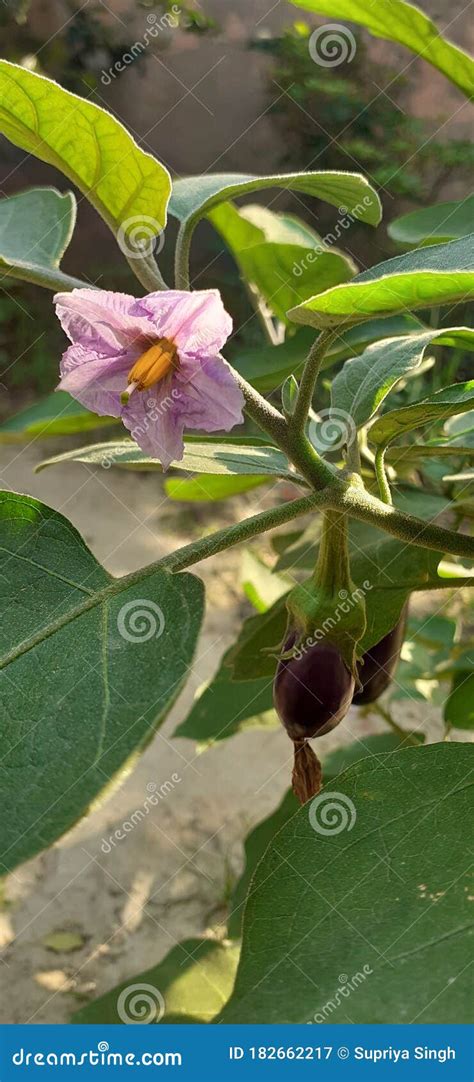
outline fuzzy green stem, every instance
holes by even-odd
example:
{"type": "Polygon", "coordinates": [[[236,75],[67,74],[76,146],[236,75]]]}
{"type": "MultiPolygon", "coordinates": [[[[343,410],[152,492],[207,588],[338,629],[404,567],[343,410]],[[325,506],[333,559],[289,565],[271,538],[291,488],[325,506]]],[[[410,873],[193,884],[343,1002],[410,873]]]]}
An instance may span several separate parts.
{"type": "Polygon", "coordinates": [[[337,473],[335,469],[329,466],[321,459],[304,433],[294,432],[289,426],[283,415],[261,396],[239,373],[235,372],[235,376],[245,397],[247,412],[263,431],[268,434],[287,455],[300,472],[316,490],[320,490],[333,483],[337,473]]]}
{"type": "Polygon", "coordinates": [[[327,510],[323,515],[322,530],[318,558],[312,578],[316,586],[323,585],[331,593],[335,595],[340,589],[352,589],[348,544],[348,527],[347,514],[338,510],[327,510]]]}
{"type": "Polygon", "coordinates": [[[22,280],[46,288],[55,292],[69,291],[75,288],[96,288],[86,281],[80,280],[66,274],[59,270],[51,270],[44,267],[40,270],[25,268],[12,268],[1,266],[0,288],[5,279],[22,280]]]}
{"type": "Polygon", "coordinates": [[[362,521],[367,521],[392,535],[410,544],[454,555],[474,559],[474,539],[462,533],[455,533],[434,524],[425,522],[384,503],[372,495],[360,484],[345,485],[335,481],[327,494],[332,507],[346,510],[352,516],[362,521]]]}
{"type": "Polygon", "coordinates": [[[393,502],[390,487],[385,468],[385,459],[386,447],[381,447],[377,449],[375,456],[375,469],[379,490],[381,500],[388,505],[392,505],[393,502]]]}
{"type": "Polygon", "coordinates": [[[336,331],[322,331],[312,346],[305,363],[295,407],[290,423],[291,429],[295,432],[304,432],[313,397],[315,386],[320,370],[322,361],[328,348],[336,337],[336,331]]]}
{"type": "Polygon", "coordinates": [[[190,249],[193,230],[187,222],[181,225],[176,242],[175,255],[175,289],[190,290],[190,249]]]}
{"type": "Polygon", "coordinates": [[[210,557],[223,550],[248,540],[269,530],[285,524],[298,516],[326,506],[326,495],[322,493],[315,493],[273,508],[250,517],[230,527],[225,527],[210,536],[191,543],[183,548],[158,561],[155,565],[150,565],[147,571],[155,570],[160,568],[174,572],[181,571],[185,568],[210,557]]]}
{"type": "Polygon", "coordinates": [[[146,255],[145,254],[138,256],[126,256],[129,266],[137,279],[147,292],[159,291],[168,289],[155,260],[153,254],[146,255]]]}

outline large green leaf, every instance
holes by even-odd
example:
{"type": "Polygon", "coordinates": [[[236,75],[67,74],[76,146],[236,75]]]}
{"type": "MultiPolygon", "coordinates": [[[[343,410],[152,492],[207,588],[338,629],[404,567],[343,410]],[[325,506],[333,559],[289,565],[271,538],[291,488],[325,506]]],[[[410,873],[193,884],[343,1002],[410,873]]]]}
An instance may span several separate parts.
{"type": "MultiPolygon", "coordinates": [[[[255,869],[274,837],[280,830],[294,815],[300,806],[292,791],[288,790],[279,805],[271,815],[261,822],[250,832],[245,841],[245,866],[233,892],[228,923],[228,933],[231,938],[238,938],[241,934],[245,902],[248,895],[255,869]]],[[[379,755],[399,748],[402,743],[401,737],[393,733],[384,733],[358,739],[323,758],[323,777],[326,784],[354,763],[369,755],[379,755]]]]}
{"type": "Polygon", "coordinates": [[[227,202],[210,211],[209,218],[230,249],[244,277],[257,291],[272,312],[283,322],[287,322],[286,314],[289,308],[315,293],[352,278],[357,269],[351,259],[336,250],[325,249],[317,235],[311,235],[309,228],[299,227],[298,221],[257,206],[238,208],[227,202]]]}
{"type": "MultiPolygon", "coordinates": [[[[307,354],[314,341],[314,332],[308,328],[301,328],[279,345],[271,346],[252,347],[245,349],[239,348],[230,355],[231,363],[256,389],[265,394],[280,386],[289,374],[299,375],[304,365],[307,354]]],[[[338,335],[335,341],[328,350],[322,365],[322,371],[362,351],[371,343],[380,339],[404,334],[417,333],[424,328],[419,319],[406,315],[399,315],[385,319],[373,320],[350,328],[338,335]]]]}
{"type": "Polygon", "coordinates": [[[299,191],[313,196],[339,208],[344,206],[344,215],[348,212],[354,217],[373,225],[377,225],[381,217],[381,204],[378,196],[365,177],[357,173],[330,171],[317,171],[260,176],[251,174],[206,174],[179,179],[174,184],[169,206],[170,213],[190,228],[214,207],[221,203],[258,190],[276,188],[286,191],[299,191]]]}
{"type": "Polygon", "coordinates": [[[339,327],[359,323],[372,317],[466,300],[474,295],[474,233],[461,239],[449,243],[423,247],[393,258],[357,275],[350,283],[337,286],[309,299],[289,312],[288,316],[296,322],[317,327],[339,327]]]}
{"type": "Polygon", "coordinates": [[[165,1024],[208,1024],[231,994],[239,955],[239,946],[210,939],[189,939],[174,946],[162,961],[146,971],[131,976],[99,998],[83,1007],[72,1016],[71,1022],[81,1024],[153,1023],[161,1021],[165,1024]]]}
{"type": "Polygon", "coordinates": [[[297,6],[321,15],[327,15],[332,19],[344,19],[361,24],[376,36],[402,44],[431,64],[470,97],[474,96],[474,65],[470,56],[441,35],[435,23],[419,8],[402,0],[379,0],[375,3],[369,4],[364,0],[290,0],[297,6]]]}
{"type": "Polygon", "coordinates": [[[469,876],[464,832],[459,826],[468,820],[470,806],[469,777],[472,771],[472,750],[465,745],[452,743],[396,751],[384,756],[363,758],[296,813],[272,841],[255,872],[245,912],[242,951],[233,994],[216,1021],[228,1023],[440,1023],[462,1023],[470,1020],[470,989],[468,932],[470,927],[469,876]]]}
{"type": "Polygon", "coordinates": [[[401,338],[385,339],[370,346],[358,357],[348,360],[333,381],[331,389],[331,407],[345,412],[351,416],[356,426],[361,427],[374,415],[383,400],[399,380],[422,364],[426,349],[434,343],[474,349],[474,330],[467,328],[451,328],[444,330],[433,330],[401,338]]]}
{"type": "MultiPolygon", "coordinates": [[[[76,200],[71,192],[61,193],[53,188],[33,188],[0,200],[0,273],[34,281],[44,271],[58,270],[61,259],[71,239],[76,217],[76,200]]],[[[65,282],[69,281],[65,275],[65,282]]]]}
{"type": "Polygon", "coordinates": [[[47,438],[72,434],[118,423],[116,418],[96,415],[88,410],[66,392],[59,390],[16,414],[0,425],[0,443],[22,442],[28,439],[47,438]]]}
{"type": "Polygon", "coordinates": [[[64,89],[56,83],[23,67],[0,60],[0,130],[11,142],[58,169],[74,183],[92,203],[114,232],[123,231],[124,243],[133,246],[133,240],[141,231],[149,238],[162,231],[166,223],[166,210],[171,188],[171,180],[165,167],[139,147],[124,126],[104,109],[64,89]]]}
{"type": "Polygon", "coordinates": [[[463,383],[454,384],[439,391],[417,403],[387,413],[374,422],[369,431],[369,438],[371,442],[379,446],[385,446],[398,436],[426,424],[442,421],[451,416],[472,410],[474,403],[474,379],[463,383]]]}
{"type": "Polygon", "coordinates": [[[405,246],[410,247],[447,241],[467,235],[471,231],[474,218],[474,194],[462,200],[439,203],[432,206],[413,211],[394,220],[388,225],[388,232],[392,239],[405,246]]]}
{"type": "MultiPolygon", "coordinates": [[[[184,459],[172,464],[172,468],[193,473],[203,473],[225,475],[279,476],[301,481],[296,474],[290,471],[289,462],[285,455],[276,448],[262,444],[247,446],[238,441],[206,441],[203,437],[202,441],[186,441],[184,459]]],[[[133,440],[127,439],[98,444],[63,453],[43,461],[37,468],[39,469],[69,461],[79,462],[107,468],[114,466],[138,470],[162,470],[161,464],[158,459],[151,458],[137,446],[133,440]]]]}
{"type": "Polygon", "coordinates": [[[172,576],[162,570],[138,572],[123,579],[112,579],[94,558],[77,532],[64,517],[32,498],[4,492],[0,498],[0,541],[2,561],[1,684],[0,740],[1,744],[0,789],[2,806],[0,862],[5,871],[51,844],[86,812],[91,803],[151,737],[173,703],[188,674],[203,614],[202,583],[190,574],[172,576]]]}

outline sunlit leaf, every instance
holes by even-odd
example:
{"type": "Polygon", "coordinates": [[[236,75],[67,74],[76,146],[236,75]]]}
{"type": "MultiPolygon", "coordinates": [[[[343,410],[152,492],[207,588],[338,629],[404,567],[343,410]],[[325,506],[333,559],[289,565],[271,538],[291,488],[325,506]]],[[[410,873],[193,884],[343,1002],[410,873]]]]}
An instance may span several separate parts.
{"type": "Polygon", "coordinates": [[[107,111],[95,104],[64,89],[56,83],[23,67],[0,60],[0,130],[11,142],[61,171],[83,192],[116,234],[122,226],[125,242],[136,236],[138,230],[143,229],[148,238],[162,231],[166,223],[166,210],[171,187],[168,171],[151,155],[139,148],[125,127],[107,111]]]}
{"type": "Polygon", "coordinates": [[[373,317],[468,300],[474,296],[474,233],[467,237],[449,243],[423,247],[381,263],[358,275],[349,283],[337,286],[313,297],[288,312],[289,317],[297,323],[307,324],[317,328],[349,326],[373,317]]]}
{"type": "Polygon", "coordinates": [[[435,23],[418,7],[402,0],[378,0],[371,4],[363,0],[290,0],[298,7],[336,19],[342,19],[361,24],[376,36],[402,44],[436,68],[469,97],[474,96],[474,64],[471,57],[457,46],[442,36],[435,23]]]}

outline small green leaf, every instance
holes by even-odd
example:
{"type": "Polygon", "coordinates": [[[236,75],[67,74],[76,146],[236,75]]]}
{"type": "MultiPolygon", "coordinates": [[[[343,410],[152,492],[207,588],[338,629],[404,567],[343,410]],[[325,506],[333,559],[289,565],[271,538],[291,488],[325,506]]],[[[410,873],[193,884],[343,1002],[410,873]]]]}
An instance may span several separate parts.
{"type": "Polygon", "coordinates": [[[174,501],[191,502],[221,501],[250,490],[270,482],[269,476],[207,474],[200,474],[195,477],[187,479],[175,478],[170,478],[165,481],[164,485],[167,496],[174,501]]]}
{"type": "Polygon", "coordinates": [[[471,893],[462,825],[468,821],[470,807],[469,774],[472,769],[472,751],[467,745],[446,742],[363,758],[294,815],[274,837],[256,869],[245,909],[242,950],[233,994],[216,1021],[229,1024],[336,1023],[386,1023],[468,1023],[471,981],[468,967],[471,893]]]}
{"type": "Polygon", "coordinates": [[[294,411],[299,388],[298,382],[294,376],[290,375],[286,379],[282,387],[281,394],[282,410],[286,417],[291,417],[294,411]]]}
{"type": "Polygon", "coordinates": [[[402,44],[436,68],[469,97],[474,96],[474,66],[471,56],[442,36],[434,22],[419,8],[402,0],[379,0],[374,4],[367,4],[366,0],[290,0],[296,6],[318,14],[327,15],[333,19],[343,19],[361,24],[376,36],[402,44]]]}
{"type": "Polygon", "coordinates": [[[142,228],[148,237],[161,232],[166,224],[166,210],[171,188],[169,173],[154,157],[140,149],[124,126],[104,109],[64,89],[56,83],[23,67],[0,60],[0,130],[12,143],[63,172],[83,193],[97,209],[114,233],[123,228],[124,240],[130,243],[142,228]]]}
{"type": "Polygon", "coordinates": [[[474,380],[463,383],[457,383],[443,389],[417,403],[390,412],[385,414],[375,422],[369,430],[369,440],[378,446],[385,446],[398,436],[426,424],[445,420],[450,416],[471,410],[474,405],[474,380]]]}
{"type": "Polygon", "coordinates": [[[0,640],[1,702],[0,742],[2,749],[0,792],[2,807],[0,862],[5,872],[51,844],[83,816],[105,786],[109,786],[131,758],[145,746],[173,703],[187,677],[203,615],[203,584],[192,575],[143,570],[130,578],[112,579],[95,559],[76,530],[63,516],[30,497],[4,492],[0,496],[0,528],[2,557],[2,628],[0,640]]]}
{"type": "Polygon", "coordinates": [[[169,206],[170,213],[190,228],[214,207],[221,203],[257,190],[276,188],[308,194],[338,207],[344,206],[344,213],[376,226],[381,219],[381,204],[378,196],[365,177],[356,173],[329,171],[280,174],[262,176],[246,174],[206,174],[184,178],[175,181],[169,206]]]}
{"type": "Polygon", "coordinates": [[[426,207],[401,216],[393,221],[388,226],[388,233],[393,240],[408,247],[416,247],[422,245],[449,241],[466,235],[471,231],[474,218],[474,195],[459,201],[443,202],[430,207],[426,207]]]}
{"type": "Polygon", "coordinates": [[[444,718],[447,723],[456,728],[469,730],[474,729],[474,672],[461,672],[456,676],[452,690],[446,702],[444,713],[444,718]]]}
{"type": "Polygon", "coordinates": [[[0,267],[2,272],[27,279],[44,270],[57,270],[63,255],[71,239],[76,219],[76,200],[71,192],[61,193],[53,188],[33,188],[0,200],[0,267]]]}
{"type": "MultiPolygon", "coordinates": [[[[185,442],[185,453],[182,460],[172,463],[172,468],[194,473],[216,474],[225,476],[246,475],[271,477],[279,476],[303,483],[296,473],[291,472],[288,460],[284,454],[276,448],[262,444],[243,444],[239,442],[208,440],[203,439],[199,441],[191,440],[185,442]]],[[[117,466],[134,470],[162,470],[160,462],[144,453],[133,440],[126,439],[93,445],[60,454],[40,463],[36,470],[68,461],[79,462],[106,468],[117,466]]]]}
{"type": "Polygon", "coordinates": [[[451,328],[444,330],[432,330],[411,336],[383,340],[368,347],[360,356],[348,360],[333,381],[331,389],[331,408],[345,411],[351,417],[357,428],[365,425],[375,413],[382,402],[399,380],[420,367],[423,361],[426,349],[433,344],[447,345],[474,350],[474,331],[468,328],[451,328]]]}
{"type": "Polygon", "coordinates": [[[59,931],[51,933],[43,938],[42,943],[48,949],[57,953],[70,953],[82,948],[85,942],[85,937],[80,933],[68,931],[59,931]]]}
{"type": "Polygon", "coordinates": [[[0,425],[0,443],[21,442],[31,438],[48,438],[73,434],[118,423],[116,418],[96,415],[88,410],[66,392],[59,390],[16,414],[0,425]]]}
{"type": "Polygon", "coordinates": [[[449,243],[424,247],[386,261],[358,275],[349,283],[337,286],[309,299],[289,312],[288,316],[297,323],[310,325],[317,328],[346,326],[362,322],[372,317],[469,300],[474,294],[474,233],[467,237],[449,243]]]}
{"type": "Polygon", "coordinates": [[[71,1022],[79,1024],[125,1024],[162,1022],[166,1024],[208,1024],[228,998],[232,990],[239,954],[239,946],[210,939],[188,939],[174,946],[161,962],[146,971],[133,975],[99,998],[83,1007],[71,1017],[71,1022]]]}

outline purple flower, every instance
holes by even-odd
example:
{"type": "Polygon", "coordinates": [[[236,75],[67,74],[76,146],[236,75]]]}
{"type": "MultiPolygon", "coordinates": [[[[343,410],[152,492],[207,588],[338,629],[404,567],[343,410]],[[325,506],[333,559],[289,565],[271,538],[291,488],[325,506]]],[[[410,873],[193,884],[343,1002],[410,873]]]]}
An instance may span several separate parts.
{"type": "Polygon", "coordinates": [[[143,451],[159,459],[164,469],[184,455],[183,431],[187,428],[212,432],[231,429],[242,422],[243,396],[231,368],[219,353],[231,332],[232,320],[225,310],[217,290],[188,292],[178,291],[155,292],[141,298],[113,292],[88,289],[74,289],[54,296],[57,315],[72,344],[63,355],[60,368],[61,378],[58,388],[67,391],[89,409],[99,414],[119,417],[143,451]]]}

